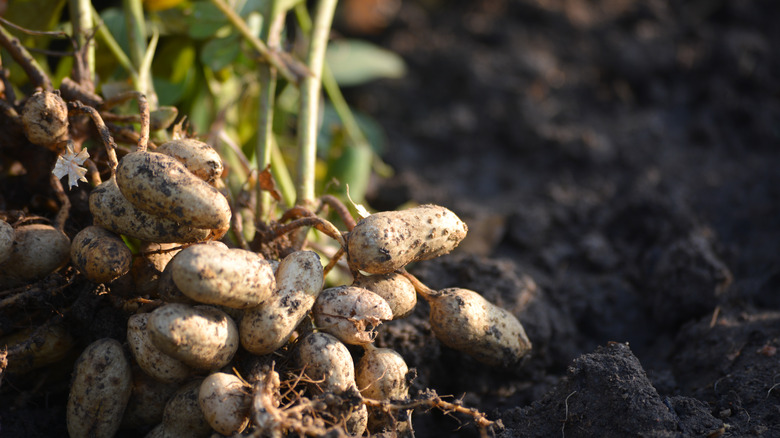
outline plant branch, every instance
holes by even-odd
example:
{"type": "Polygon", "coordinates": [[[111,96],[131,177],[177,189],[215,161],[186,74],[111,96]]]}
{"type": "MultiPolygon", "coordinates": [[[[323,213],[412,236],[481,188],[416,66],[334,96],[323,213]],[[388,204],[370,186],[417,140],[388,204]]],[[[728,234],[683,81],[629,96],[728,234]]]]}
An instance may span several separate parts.
{"type": "Polygon", "coordinates": [[[36,87],[40,87],[47,91],[53,91],[53,86],[51,80],[38,63],[16,37],[10,33],[0,24],[0,43],[9,53],[16,62],[21,66],[32,82],[36,87]]]}
{"type": "Polygon", "coordinates": [[[316,155],[316,145],[318,125],[321,78],[328,38],[337,0],[319,0],[311,33],[306,63],[312,75],[305,77],[301,84],[301,97],[298,126],[298,142],[299,152],[297,189],[296,205],[311,206],[314,202],[314,190],[316,155]]]}

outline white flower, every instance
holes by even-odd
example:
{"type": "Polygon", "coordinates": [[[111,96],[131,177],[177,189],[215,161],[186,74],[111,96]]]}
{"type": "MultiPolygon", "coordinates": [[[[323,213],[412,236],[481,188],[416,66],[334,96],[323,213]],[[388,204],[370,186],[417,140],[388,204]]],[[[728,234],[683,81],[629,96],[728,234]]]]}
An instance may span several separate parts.
{"type": "Polygon", "coordinates": [[[69,189],[74,186],[78,186],[78,181],[88,182],[85,176],[87,169],[81,166],[89,156],[87,150],[83,149],[77,154],[74,152],[72,143],[69,142],[65,153],[59,156],[52,173],[60,179],[67,175],[68,177],[69,189]]]}

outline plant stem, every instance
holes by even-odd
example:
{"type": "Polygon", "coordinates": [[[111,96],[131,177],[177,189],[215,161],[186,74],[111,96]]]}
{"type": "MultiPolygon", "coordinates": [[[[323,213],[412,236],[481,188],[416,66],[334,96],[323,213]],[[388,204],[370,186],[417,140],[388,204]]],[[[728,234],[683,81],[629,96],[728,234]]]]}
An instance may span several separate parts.
{"type": "Polygon", "coordinates": [[[79,65],[75,79],[80,84],[94,84],[95,68],[95,46],[94,39],[87,35],[92,32],[93,27],[92,12],[92,6],[90,0],[69,0],[69,8],[72,27],[73,25],[73,36],[76,40],[78,45],[79,51],[85,50],[83,60],[86,65],[79,65]]]}
{"type": "Polygon", "coordinates": [[[316,145],[319,114],[319,102],[321,86],[321,77],[324,61],[324,57],[333,16],[337,2],[336,0],[319,0],[310,38],[306,63],[312,74],[305,77],[301,83],[300,91],[301,97],[298,125],[298,143],[299,149],[297,191],[296,205],[313,206],[315,197],[314,188],[316,156],[316,145]]]}
{"type": "Polygon", "coordinates": [[[135,67],[130,59],[120,46],[103,22],[96,10],[92,7],[92,12],[96,28],[97,26],[97,34],[109,50],[114,56],[118,63],[129,73],[134,89],[139,90],[138,80],[139,82],[138,73],[135,67]]]}
{"type": "Polygon", "coordinates": [[[0,24],[0,45],[6,49],[12,57],[23,69],[32,82],[36,87],[40,87],[47,91],[53,90],[53,86],[51,80],[38,63],[16,37],[10,33],[0,24]]]}
{"type": "Polygon", "coordinates": [[[293,71],[288,63],[292,64],[291,60],[285,61],[282,57],[279,52],[269,49],[267,45],[254,35],[244,20],[231,8],[222,0],[211,0],[212,3],[219,8],[232,24],[263,58],[277,69],[285,79],[295,84],[299,83],[301,72],[293,71]]]}
{"type": "Polygon", "coordinates": [[[128,36],[128,40],[131,60],[138,78],[135,84],[135,90],[140,92],[146,95],[151,109],[157,109],[158,105],[157,95],[154,90],[151,72],[151,58],[155,49],[157,39],[154,36],[151,47],[147,46],[146,36],[147,34],[145,17],[141,0],[123,0],[122,2],[128,36]]]}
{"type": "Polygon", "coordinates": [[[295,201],[295,186],[289,172],[288,168],[285,163],[284,157],[275,140],[272,136],[271,166],[271,170],[280,192],[282,193],[282,197],[288,206],[292,206],[295,201]]]}
{"type": "MultiPolygon", "coordinates": [[[[258,73],[261,89],[259,99],[258,136],[256,151],[257,169],[264,169],[272,162],[273,126],[273,116],[277,79],[277,70],[272,64],[261,64],[258,73]]],[[[264,13],[264,17],[269,17],[263,21],[263,27],[261,31],[261,38],[265,39],[269,47],[276,48],[279,44],[286,11],[277,11],[278,1],[270,1],[264,13]]],[[[270,219],[271,207],[271,196],[269,192],[262,190],[258,182],[257,189],[257,208],[255,217],[259,220],[266,222],[270,219]]]]}

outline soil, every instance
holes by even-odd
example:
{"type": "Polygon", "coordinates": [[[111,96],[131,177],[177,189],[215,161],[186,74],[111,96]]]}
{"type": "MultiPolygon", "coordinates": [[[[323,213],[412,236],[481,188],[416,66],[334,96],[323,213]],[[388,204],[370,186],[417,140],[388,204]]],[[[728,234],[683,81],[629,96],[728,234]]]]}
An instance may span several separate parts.
{"type": "MultiPolygon", "coordinates": [[[[469,224],[469,236],[453,254],[414,265],[410,270],[431,288],[460,287],[475,290],[521,319],[534,350],[518,367],[490,368],[438,343],[428,327],[425,301],[408,318],[383,325],[378,344],[396,349],[417,372],[412,391],[432,388],[486,414],[496,423],[491,432],[498,437],[596,436],[699,437],[780,436],[780,148],[780,59],[772,47],[780,46],[780,3],[772,1],[502,0],[457,1],[407,0],[374,35],[359,34],[401,55],[409,66],[406,76],[345,90],[349,101],[379,122],[388,133],[383,159],[395,169],[394,177],[375,181],[367,202],[376,210],[390,210],[409,203],[436,203],[452,209],[469,224]]],[[[5,378],[0,396],[0,436],[65,436],[64,410],[71,356],[27,378],[5,378]]],[[[124,339],[124,317],[105,291],[67,272],[28,297],[24,311],[54,315],[58,300],[69,303],[66,321],[80,346],[104,336],[124,339]]],[[[467,415],[415,412],[413,420],[416,436],[479,436],[467,415]]],[[[45,199],[29,198],[31,181],[47,181],[46,175],[3,179],[1,209],[24,202],[45,212],[45,199]]],[[[85,216],[86,193],[79,188],[70,193],[75,217],[85,216]]],[[[20,316],[0,312],[0,328],[11,326],[20,316]]],[[[342,20],[339,32],[358,35],[358,30],[342,20]]],[[[47,150],[24,159],[53,161],[47,150]]],[[[87,224],[71,223],[70,235],[87,224]]]]}

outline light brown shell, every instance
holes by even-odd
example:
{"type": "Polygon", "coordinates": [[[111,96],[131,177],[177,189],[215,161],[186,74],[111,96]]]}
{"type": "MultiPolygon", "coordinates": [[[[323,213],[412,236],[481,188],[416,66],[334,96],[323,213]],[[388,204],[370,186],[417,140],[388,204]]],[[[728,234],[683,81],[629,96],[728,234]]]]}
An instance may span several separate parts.
{"type": "Polygon", "coordinates": [[[407,317],[414,309],[417,302],[417,295],[413,285],[407,278],[400,274],[395,273],[358,276],[351,285],[369,290],[384,298],[390,307],[393,313],[393,319],[397,319],[407,317]]]}
{"type": "Polygon", "coordinates": [[[49,225],[39,224],[18,226],[14,231],[14,239],[11,252],[6,261],[0,264],[0,287],[15,287],[30,281],[40,279],[63,266],[68,261],[70,252],[70,239],[61,231],[49,225]]]}
{"type": "Polygon", "coordinates": [[[153,343],[148,328],[150,313],[130,315],[127,328],[127,339],[131,353],[139,367],[148,375],[158,381],[166,383],[172,383],[183,382],[193,374],[193,370],[181,361],[164,353],[153,343]]]}
{"type": "Polygon", "coordinates": [[[138,209],[123,196],[117,185],[114,176],[99,185],[89,194],[89,207],[95,224],[117,233],[137,238],[141,240],[160,243],[169,243],[178,242],[187,243],[205,240],[212,234],[211,230],[188,227],[174,221],[150,214],[138,209]]]}
{"type": "Polygon", "coordinates": [[[489,365],[509,367],[517,363],[531,348],[531,344],[521,324],[516,317],[506,310],[492,304],[476,292],[467,289],[449,288],[432,295],[429,301],[431,307],[430,320],[431,327],[436,336],[441,342],[449,347],[466,353],[478,360],[489,365]]]}
{"type": "Polygon", "coordinates": [[[22,123],[25,135],[31,142],[57,152],[63,151],[68,134],[68,113],[66,103],[59,95],[49,91],[38,91],[28,98],[22,110],[22,123]]]}
{"type": "Polygon", "coordinates": [[[196,139],[189,138],[187,139],[176,139],[168,141],[157,147],[155,152],[164,154],[175,158],[184,164],[189,171],[199,178],[210,184],[212,184],[221,177],[223,170],[223,165],[220,155],[209,145],[196,139]]]}
{"type": "Polygon", "coordinates": [[[121,238],[115,234],[99,226],[87,226],[76,235],[71,243],[70,254],[72,263],[89,280],[96,283],[107,283],[127,273],[130,269],[132,261],[132,254],[130,250],[121,238]]]}
{"type": "Polygon", "coordinates": [[[116,171],[116,180],[121,193],[137,208],[150,214],[170,220],[185,226],[203,229],[228,230],[232,213],[227,199],[215,188],[191,173],[181,162],[167,155],[148,151],[138,151],[125,155],[120,161],[116,171]]]}
{"type": "Polygon", "coordinates": [[[386,301],[377,294],[362,288],[351,286],[340,286],[323,290],[319,295],[312,309],[312,314],[317,328],[333,335],[346,344],[361,345],[372,343],[378,334],[377,327],[384,321],[392,319],[392,311],[386,301]]]}
{"type": "Polygon", "coordinates": [[[347,347],[335,337],[329,334],[321,332],[308,333],[298,344],[298,352],[299,366],[303,368],[305,373],[309,378],[318,383],[310,385],[310,389],[315,393],[331,391],[341,393],[356,387],[354,362],[347,347]]]}
{"type": "Polygon", "coordinates": [[[152,436],[170,438],[185,437],[192,438],[202,438],[209,437],[212,431],[210,426],[206,420],[198,403],[198,395],[203,378],[194,381],[187,383],[172,396],[166,405],[163,415],[163,421],[159,427],[158,431],[153,430],[148,436],[152,436]],[[151,435],[153,431],[156,435],[151,435]]]}
{"type": "Polygon", "coordinates": [[[271,296],[276,284],[272,266],[261,256],[248,250],[223,248],[215,245],[194,245],[185,249],[172,260],[170,268],[173,281],[182,293],[193,300],[203,303],[218,305],[240,309],[255,307],[271,296]]]}
{"type": "MultiPolygon", "coordinates": [[[[409,384],[407,377],[409,370],[402,356],[392,349],[371,347],[366,349],[365,353],[359,361],[356,367],[356,382],[363,397],[376,400],[398,400],[408,398],[409,384]]],[[[372,432],[378,432],[394,424],[393,419],[387,411],[371,408],[368,413],[368,429],[372,432]]],[[[395,425],[399,432],[404,429],[408,429],[407,423],[399,423],[395,425]]]]}
{"type": "Polygon", "coordinates": [[[113,339],[105,338],[92,343],[83,351],[75,365],[66,411],[67,426],[70,437],[113,437],[119,428],[131,391],[132,379],[130,365],[119,342],[113,339]]]}
{"type": "Polygon", "coordinates": [[[318,255],[311,251],[297,251],[284,258],[279,265],[276,275],[276,289],[270,298],[257,307],[246,310],[239,329],[242,346],[251,353],[258,355],[269,354],[284,345],[312,307],[323,286],[323,269],[318,255]]]}
{"type": "Polygon", "coordinates": [[[177,359],[194,368],[201,370],[216,370],[228,364],[232,359],[239,346],[238,332],[234,321],[224,312],[211,306],[190,306],[183,304],[173,303],[165,305],[154,310],[149,317],[148,329],[153,343],[164,353],[177,359]]]}
{"type": "Polygon", "coordinates": [[[220,434],[231,436],[242,432],[249,425],[249,415],[251,403],[250,388],[245,387],[241,379],[233,375],[225,373],[215,373],[208,376],[200,385],[198,401],[205,418],[212,428],[220,434]]]}
{"type": "Polygon", "coordinates": [[[375,213],[361,220],[347,236],[347,244],[350,263],[360,270],[373,274],[383,274],[392,272],[412,262],[434,258],[449,253],[465,238],[468,228],[454,213],[444,207],[433,205],[424,205],[405,210],[375,213]]]}

